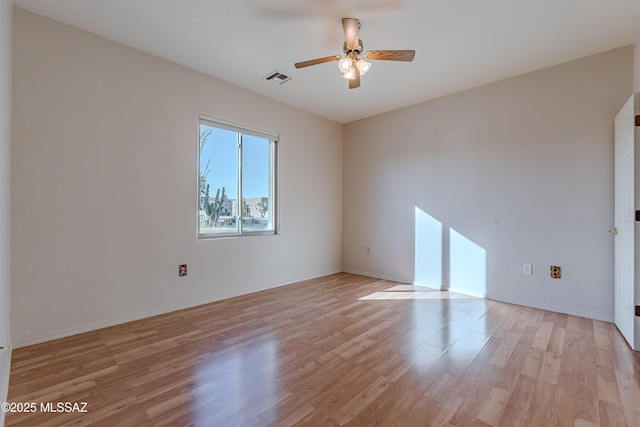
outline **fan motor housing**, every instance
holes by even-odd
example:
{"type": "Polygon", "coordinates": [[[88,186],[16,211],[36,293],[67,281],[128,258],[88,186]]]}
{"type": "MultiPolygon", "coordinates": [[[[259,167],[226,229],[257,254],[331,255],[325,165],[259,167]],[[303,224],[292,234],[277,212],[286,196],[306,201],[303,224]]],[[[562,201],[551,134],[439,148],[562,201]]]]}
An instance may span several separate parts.
{"type": "Polygon", "coordinates": [[[344,42],[343,47],[343,51],[346,56],[350,56],[348,55],[353,52],[357,56],[359,56],[363,51],[363,45],[362,40],[358,39],[358,45],[350,48],[347,45],[346,41],[344,42]]]}

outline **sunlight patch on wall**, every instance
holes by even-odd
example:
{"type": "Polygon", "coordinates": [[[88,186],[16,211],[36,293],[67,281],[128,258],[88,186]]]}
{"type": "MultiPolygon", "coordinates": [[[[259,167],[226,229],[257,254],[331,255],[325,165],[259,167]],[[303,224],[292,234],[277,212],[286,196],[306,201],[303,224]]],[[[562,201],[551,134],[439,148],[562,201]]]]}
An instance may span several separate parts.
{"type": "Polygon", "coordinates": [[[414,283],[420,285],[433,287],[438,289],[442,289],[442,232],[443,228],[442,223],[431,216],[419,208],[415,206],[415,241],[414,264],[414,283]]]}
{"type": "Polygon", "coordinates": [[[476,243],[471,240],[451,227],[449,230],[449,263],[450,267],[449,274],[450,284],[448,290],[485,298],[487,290],[487,251],[476,243]]]}

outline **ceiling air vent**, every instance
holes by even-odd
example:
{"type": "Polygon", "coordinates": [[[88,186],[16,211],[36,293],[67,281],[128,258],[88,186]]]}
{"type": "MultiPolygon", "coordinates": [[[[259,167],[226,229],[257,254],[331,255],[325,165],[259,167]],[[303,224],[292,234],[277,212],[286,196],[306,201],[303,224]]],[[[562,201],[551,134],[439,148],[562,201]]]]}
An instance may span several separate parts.
{"type": "Polygon", "coordinates": [[[270,73],[263,77],[263,79],[279,84],[282,84],[292,79],[288,76],[284,74],[283,74],[276,70],[270,73]]]}

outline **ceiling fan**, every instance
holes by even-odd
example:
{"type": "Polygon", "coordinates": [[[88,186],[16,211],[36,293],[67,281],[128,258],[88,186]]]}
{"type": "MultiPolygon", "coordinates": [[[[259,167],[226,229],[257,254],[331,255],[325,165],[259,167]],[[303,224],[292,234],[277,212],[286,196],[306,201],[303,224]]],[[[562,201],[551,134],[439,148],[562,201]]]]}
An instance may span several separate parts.
{"type": "Polygon", "coordinates": [[[373,50],[363,53],[363,43],[359,38],[360,20],[353,18],[342,18],[342,23],[345,35],[345,41],[343,47],[344,56],[336,55],[295,63],[296,68],[302,68],[327,62],[338,61],[338,67],[343,74],[344,78],[349,80],[349,89],[360,88],[360,77],[366,74],[371,69],[371,63],[367,62],[364,58],[372,60],[413,61],[415,54],[415,50],[373,50]]]}

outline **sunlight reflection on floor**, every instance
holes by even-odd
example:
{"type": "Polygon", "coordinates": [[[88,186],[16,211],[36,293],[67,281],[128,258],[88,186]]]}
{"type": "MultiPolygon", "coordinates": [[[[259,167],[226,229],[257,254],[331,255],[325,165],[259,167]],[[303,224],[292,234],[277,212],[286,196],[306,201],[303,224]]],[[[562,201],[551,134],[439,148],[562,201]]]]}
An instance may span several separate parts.
{"type": "Polygon", "coordinates": [[[406,300],[439,299],[482,299],[480,298],[446,291],[442,291],[435,289],[421,286],[407,285],[397,285],[383,291],[375,292],[363,297],[359,298],[359,300],[406,300]]]}

